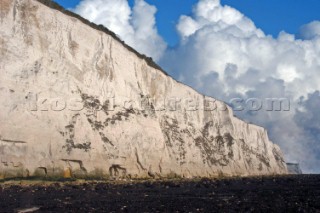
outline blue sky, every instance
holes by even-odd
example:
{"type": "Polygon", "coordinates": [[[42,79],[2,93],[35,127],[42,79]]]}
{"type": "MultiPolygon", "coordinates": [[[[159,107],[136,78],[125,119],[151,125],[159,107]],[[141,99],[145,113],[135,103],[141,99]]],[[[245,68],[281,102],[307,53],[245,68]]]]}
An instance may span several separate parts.
{"type": "MultiPolygon", "coordinates": [[[[320,0],[261,0],[257,1],[251,0],[222,0],[221,4],[232,6],[253,20],[257,27],[262,29],[266,34],[270,34],[277,38],[279,32],[283,30],[292,34],[296,34],[301,26],[315,20],[320,20],[320,0]]],[[[158,11],[156,15],[157,25],[160,34],[170,46],[176,45],[179,39],[175,27],[180,15],[183,14],[190,15],[192,10],[192,6],[198,1],[196,0],[146,0],[146,2],[157,7],[158,11]]],[[[79,2],[79,0],[57,0],[55,1],[66,8],[74,8],[79,2]]],[[[134,0],[129,0],[129,5],[133,5],[134,0]]]]}

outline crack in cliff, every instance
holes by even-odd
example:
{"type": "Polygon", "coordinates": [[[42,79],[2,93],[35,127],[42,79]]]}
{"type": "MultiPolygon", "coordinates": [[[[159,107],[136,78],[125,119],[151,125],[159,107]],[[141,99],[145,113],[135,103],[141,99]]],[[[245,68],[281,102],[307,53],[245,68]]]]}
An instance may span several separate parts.
{"type": "Polygon", "coordinates": [[[85,168],[82,160],[68,159],[61,159],[61,161],[63,161],[67,163],[70,167],[72,170],[72,164],[71,166],[70,162],[73,163],[77,164],[79,166],[80,170],[86,173],[87,173],[87,169],[85,168]]]}
{"type": "Polygon", "coordinates": [[[26,141],[14,140],[9,139],[5,139],[0,136],[0,141],[9,143],[18,144],[26,144],[27,142],[26,141]]]}
{"type": "Polygon", "coordinates": [[[111,177],[125,177],[127,173],[127,169],[118,164],[113,164],[109,169],[109,173],[111,177]],[[122,174],[120,174],[120,171],[122,171],[122,174]]]}
{"type": "Polygon", "coordinates": [[[137,164],[139,165],[142,170],[146,171],[147,169],[143,167],[142,163],[140,161],[138,153],[137,148],[135,148],[135,153],[137,164]]]}

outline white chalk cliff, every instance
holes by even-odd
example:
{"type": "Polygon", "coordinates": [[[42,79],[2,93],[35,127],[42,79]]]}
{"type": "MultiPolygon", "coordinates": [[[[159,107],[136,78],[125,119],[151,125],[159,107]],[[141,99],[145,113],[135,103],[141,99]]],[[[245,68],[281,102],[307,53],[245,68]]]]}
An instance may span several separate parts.
{"type": "Polygon", "coordinates": [[[201,94],[191,88],[176,81],[169,76],[148,58],[136,52],[122,42],[112,33],[101,26],[96,26],[46,0],[0,0],[0,169],[0,178],[35,176],[72,176],[76,178],[91,177],[125,176],[130,177],[163,177],[177,175],[184,177],[207,177],[221,175],[263,175],[288,173],[280,148],[269,140],[265,129],[245,122],[233,116],[232,109],[221,102],[201,94]]]}

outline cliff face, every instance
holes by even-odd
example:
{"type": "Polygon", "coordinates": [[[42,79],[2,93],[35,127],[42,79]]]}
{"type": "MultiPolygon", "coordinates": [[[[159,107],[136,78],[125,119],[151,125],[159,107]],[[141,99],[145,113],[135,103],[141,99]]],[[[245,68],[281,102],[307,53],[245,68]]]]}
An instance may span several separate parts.
{"type": "Polygon", "coordinates": [[[203,96],[192,89],[176,81],[161,71],[148,60],[126,46],[110,34],[84,23],[79,19],[63,13],[34,0],[1,0],[0,21],[0,108],[0,178],[37,175],[44,176],[96,176],[163,177],[175,174],[186,177],[202,176],[280,174],[286,173],[287,169],[278,146],[269,141],[266,130],[260,127],[246,123],[233,116],[232,110],[223,103],[212,98],[203,96]]]}

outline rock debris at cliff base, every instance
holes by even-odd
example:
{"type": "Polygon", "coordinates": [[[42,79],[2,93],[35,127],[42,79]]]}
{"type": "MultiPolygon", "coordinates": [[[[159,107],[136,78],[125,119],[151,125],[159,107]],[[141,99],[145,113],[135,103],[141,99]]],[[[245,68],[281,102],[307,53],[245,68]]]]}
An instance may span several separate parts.
{"type": "Polygon", "coordinates": [[[258,212],[262,211],[269,212],[318,212],[320,209],[320,188],[319,184],[320,179],[320,175],[298,175],[296,176],[280,176],[268,177],[224,179],[217,180],[204,179],[196,181],[184,181],[178,180],[155,182],[156,181],[129,182],[116,183],[91,182],[79,184],[73,183],[57,183],[49,185],[23,185],[23,180],[21,185],[0,185],[0,206],[1,212],[15,212],[26,209],[36,209],[40,212],[136,212],[258,212]]]}

